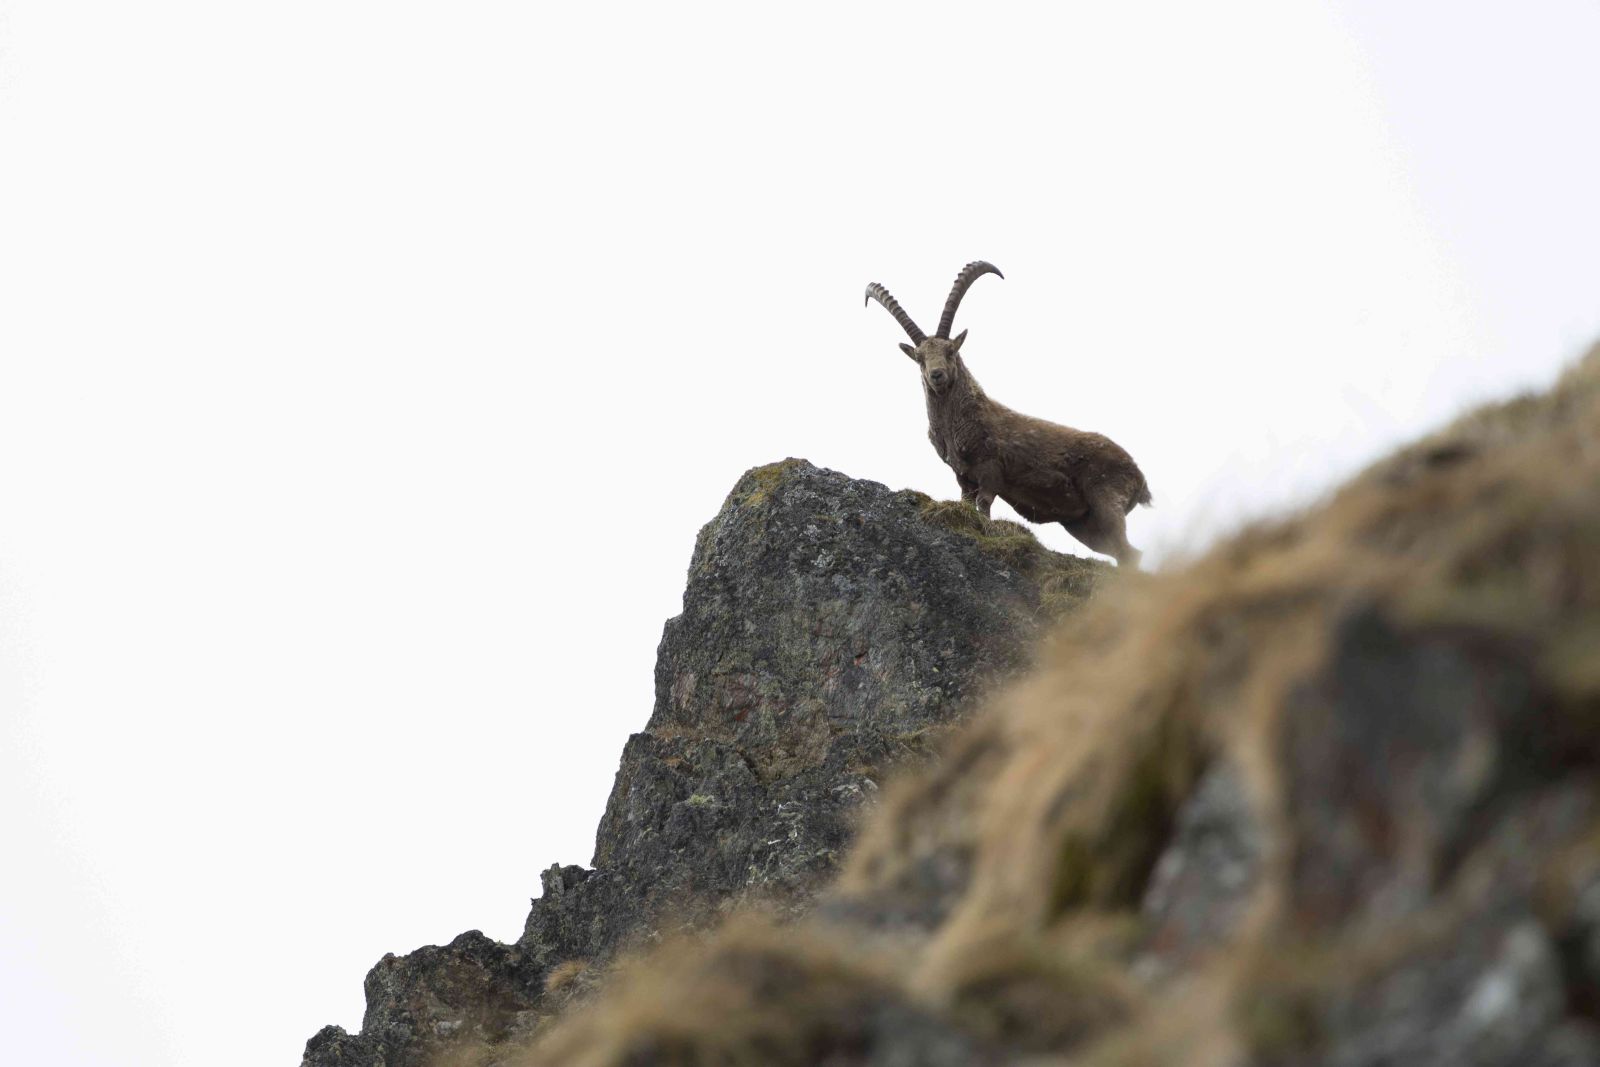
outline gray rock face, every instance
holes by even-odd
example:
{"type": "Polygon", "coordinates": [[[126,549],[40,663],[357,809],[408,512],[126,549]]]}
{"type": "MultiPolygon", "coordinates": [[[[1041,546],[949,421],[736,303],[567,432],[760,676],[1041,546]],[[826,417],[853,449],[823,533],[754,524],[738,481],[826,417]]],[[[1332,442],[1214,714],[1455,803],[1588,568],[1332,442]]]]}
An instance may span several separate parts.
{"type": "Polygon", "coordinates": [[[1402,630],[1370,611],[1357,610],[1337,630],[1325,675],[1306,684],[1291,705],[1284,740],[1290,817],[1299,843],[1289,869],[1290,907],[1299,930],[1337,933],[1348,957],[1328,970],[1341,976],[1299,1009],[1311,1035],[1308,1048],[1260,1057],[1263,1063],[1346,1065],[1600,1064],[1600,1040],[1583,999],[1582,963],[1571,950],[1582,936],[1581,896],[1564,932],[1551,930],[1550,890],[1540,886],[1551,860],[1580,840],[1596,818],[1597,798],[1586,763],[1594,745],[1559,712],[1560,698],[1540,685],[1533,645],[1462,623],[1433,629],[1402,630]],[[1572,942],[1564,963],[1558,935],[1572,942]]]}
{"type": "Polygon", "coordinates": [[[1156,864],[1140,906],[1146,928],[1142,953],[1135,971],[1147,979],[1163,977],[1204,950],[1227,942],[1237,931],[1261,874],[1267,848],[1267,830],[1246,792],[1245,785],[1236,767],[1221,761],[1207,771],[1178,813],[1174,835],[1156,864]]]}
{"type": "Polygon", "coordinates": [[[790,460],[747,472],[696,541],[682,614],[668,622],[657,654],[655,707],[645,731],[630,738],[597,835],[594,868],[551,867],[518,942],[505,946],[473,931],[444,946],[384,958],[366,978],[367,1009],[359,1036],[328,1026],[308,1042],[302,1067],[419,1067],[441,1050],[469,1041],[491,1045],[529,1029],[559,1005],[556,975],[610,959],[621,948],[655,939],[666,929],[696,925],[735,902],[754,897],[791,910],[801,910],[835,867],[852,834],[855,817],[891,764],[926,753],[930,739],[988,688],[1024,667],[1042,616],[1085,594],[1100,566],[1046,552],[1017,527],[962,514],[952,524],[948,505],[790,460]]]}
{"type": "Polygon", "coordinates": [[[928,731],[947,723],[988,683],[1025,666],[1039,602],[1037,586],[1022,570],[985,554],[979,541],[925,522],[920,498],[792,461],[745,475],[722,512],[698,537],[683,613],[667,623],[657,659],[656,704],[646,732],[631,739],[597,836],[596,865],[616,872],[660,901],[719,900],[752,888],[777,899],[806,897],[829,872],[850,835],[852,814],[891,761],[924,750],[928,731]]]}

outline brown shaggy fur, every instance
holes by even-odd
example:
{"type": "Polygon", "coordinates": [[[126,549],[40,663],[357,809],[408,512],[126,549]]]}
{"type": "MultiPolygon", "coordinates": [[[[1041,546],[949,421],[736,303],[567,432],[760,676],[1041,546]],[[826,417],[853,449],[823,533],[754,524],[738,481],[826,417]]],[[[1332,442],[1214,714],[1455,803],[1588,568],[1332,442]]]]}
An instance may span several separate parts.
{"type": "Polygon", "coordinates": [[[950,340],[947,333],[963,293],[980,274],[1000,271],[978,260],[962,270],[947,302],[939,336],[925,337],[882,286],[869,286],[868,297],[881,300],[917,343],[899,346],[920,367],[929,423],[929,439],[938,455],[954,471],[963,497],[988,518],[993,500],[998,497],[1031,523],[1058,522],[1088,548],[1114,557],[1121,566],[1137,566],[1140,554],[1126,539],[1125,516],[1136,506],[1152,503],[1145,477],[1125,449],[1101,434],[1078,430],[1017,412],[988,397],[966,366],[960,352],[967,331],[950,340]]]}
{"type": "Polygon", "coordinates": [[[1349,1004],[1430,952],[1500,928],[1484,900],[1532,900],[1552,937],[1561,937],[1584,879],[1600,879],[1600,517],[1600,349],[1548,395],[1486,408],[1379,464],[1307,514],[1249,530],[1185,568],[1109,589],[1063,626],[1039,671],[961,728],[939,761],[903,777],[869,818],[837,887],[818,915],[785,928],[744,924],[623,967],[615,985],[506,1064],[623,1067],[634,1064],[869,1063],[871,1015],[933,1020],[992,1048],[1062,1056],[1084,1064],[1314,1063],[1328,1005],[1349,1004]],[[1140,905],[1180,809],[1206,775],[1223,768],[1234,776],[1265,842],[1258,871],[1236,892],[1242,911],[1184,954],[1163,950],[1177,970],[1155,978],[1138,967],[1159,932],[1140,905]],[[1340,734],[1356,712],[1339,711],[1346,678],[1333,667],[1348,650],[1352,619],[1381,621],[1378,654],[1437,664],[1464,650],[1469,671],[1514,663],[1522,702],[1496,706],[1494,686],[1471,689],[1437,721],[1473,740],[1456,760],[1437,738],[1379,735],[1398,748],[1378,754],[1340,734]],[[1433,787],[1483,798],[1453,831],[1448,810],[1408,796],[1417,762],[1445,760],[1433,787]],[[1406,892],[1374,903],[1362,885],[1340,881],[1356,868],[1406,892]],[[1532,720],[1494,724],[1513,705],[1532,720]]]}

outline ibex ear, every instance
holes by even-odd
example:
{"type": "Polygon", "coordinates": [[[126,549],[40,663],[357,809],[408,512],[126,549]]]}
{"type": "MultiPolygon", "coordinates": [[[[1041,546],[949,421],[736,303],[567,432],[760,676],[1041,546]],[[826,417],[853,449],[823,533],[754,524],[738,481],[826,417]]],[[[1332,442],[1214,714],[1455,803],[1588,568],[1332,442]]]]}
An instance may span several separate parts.
{"type": "Polygon", "coordinates": [[[967,334],[967,330],[964,330],[951,341],[953,351],[959,351],[967,334]]]}
{"type": "Polygon", "coordinates": [[[914,360],[917,358],[915,347],[909,344],[901,342],[899,346],[906,355],[914,360]]]}

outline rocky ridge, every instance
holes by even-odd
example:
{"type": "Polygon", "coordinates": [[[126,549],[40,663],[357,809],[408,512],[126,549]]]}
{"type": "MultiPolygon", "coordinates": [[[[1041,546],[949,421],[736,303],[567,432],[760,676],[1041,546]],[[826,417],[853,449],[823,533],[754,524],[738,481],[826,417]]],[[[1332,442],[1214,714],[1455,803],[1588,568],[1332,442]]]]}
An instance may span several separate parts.
{"type": "Polygon", "coordinates": [[[747,472],[696,540],[681,614],[667,622],[658,652],[655,706],[645,730],[630,738],[597,835],[594,866],[551,866],[518,941],[503,945],[473,930],[447,944],[384,957],[365,978],[367,1008],[359,1034],[328,1026],[308,1041],[302,1067],[419,1067],[458,1049],[494,1047],[536,1032],[575,994],[590,989],[616,954],[703,924],[745,900],[798,915],[836,871],[860,811],[894,763],[918,759],[983,693],[1026,668],[1041,625],[1087,598],[1104,565],[1048,552],[1020,525],[983,519],[972,509],[789,460],[747,472]]]}

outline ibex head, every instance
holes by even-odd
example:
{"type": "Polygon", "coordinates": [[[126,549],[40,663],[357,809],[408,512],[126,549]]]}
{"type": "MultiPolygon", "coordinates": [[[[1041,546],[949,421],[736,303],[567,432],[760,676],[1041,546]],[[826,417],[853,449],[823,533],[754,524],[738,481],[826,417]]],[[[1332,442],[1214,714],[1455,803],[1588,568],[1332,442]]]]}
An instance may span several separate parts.
{"type": "Polygon", "coordinates": [[[982,275],[992,273],[1003,278],[1003,274],[990,263],[975,261],[966,265],[957,276],[946,302],[937,333],[932,337],[926,336],[888,291],[881,284],[873,283],[866,288],[866,301],[877,299],[911,337],[912,344],[901,343],[900,348],[920,366],[925,387],[933,394],[943,393],[965,377],[965,368],[959,353],[966,335],[965,329],[952,339],[950,333],[955,314],[966,291],[982,275]]]}

